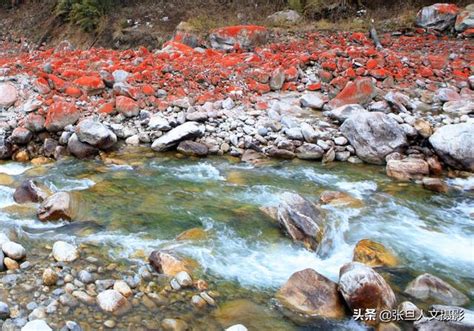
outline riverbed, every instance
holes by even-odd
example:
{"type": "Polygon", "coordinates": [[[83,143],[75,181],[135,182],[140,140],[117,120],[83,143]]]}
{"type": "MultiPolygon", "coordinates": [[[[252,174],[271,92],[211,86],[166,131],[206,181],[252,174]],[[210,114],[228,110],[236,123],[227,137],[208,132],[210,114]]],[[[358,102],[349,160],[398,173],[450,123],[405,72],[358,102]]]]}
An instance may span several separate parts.
{"type": "Polygon", "coordinates": [[[402,302],[405,285],[421,273],[431,273],[449,282],[468,296],[472,304],[474,297],[474,229],[472,222],[474,215],[474,178],[449,179],[450,192],[444,195],[425,190],[420,184],[395,182],[386,176],[384,167],[336,163],[324,165],[305,161],[272,161],[258,165],[242,163],[232,158],[183,159],[173,154],[155,154],[138,149],[109,155],[101,161],[81,161],[69,159],[38,166],[9,162],[0,164],[0,221],[3,229],[14,229],[30,247],[61,240],[94,246],[112,260],[127,264],[145,264],[149,252],[158,249],[173,250],[195,261],[199,267],[197,273],[208,281],[220,294],[217,302],[220,307],[240,307],[246,317],[227,313],[224,318],[215,312],[196,318],[196,329],[202,329],[204,320],[218,320],[224,327],[238,323],[245,324],[250,330],[361,329],[365,327],[350,320],[336,322],[314,321],[305,326],[282,313],[274,297],[275,293],[295,271],[312,268],[337,283],[340,266],[352,260],[354,246],[360,239],[370,239],[379,242],[395,253],[399,260],[398,267],[380,269],[402,302]],[[358,205],[324,205],[327,215],[327,232],[318,252],[307,251],[302,245],[293,242],[281,232],[277,223],[261,211],[261,207],[277,206],[283,192],[296,192],[316,203],[324,190],[342,191],[361,201],[358,205]],[[34,179],[54,192],[71,191],[77,204],[77,215],[72,222],[42,223],[35,218],[35,206],[20,207],[14,203],[12,196],[15,187],[24,179],[34,179]],[[176,239],[182,232],[198,228],[200,235],[196,238],[176,239]]]}

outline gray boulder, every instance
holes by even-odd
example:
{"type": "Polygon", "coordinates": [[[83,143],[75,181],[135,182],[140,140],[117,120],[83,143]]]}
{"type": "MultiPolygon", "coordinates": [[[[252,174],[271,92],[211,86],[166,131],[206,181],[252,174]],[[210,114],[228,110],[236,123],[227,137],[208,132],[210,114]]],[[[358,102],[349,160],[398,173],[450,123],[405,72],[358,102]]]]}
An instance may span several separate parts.
{"type": "Polygon", "coordinates": [[[58,192],[49,197],[45,200],[42,203],[39,207],[37,213],[38,218],[42,221],[70,220],[72,219],[72,203],[70,195],[66,192],[58,192]]]}
{"type": "Polygon", "coordinates": [[[78,123],[75,131],[78,138],[81,142],[86,143],[92,146],[96,147],[100,149],[107,149],[113,146],[117,141],[117,137],[114,132],[113,132],[104,125],[99,122],[92,119],[84,119],[78,123]]]}
{"type": "Polygon", "coordinates": [[[159,152],[167,150],[175,146],[180,142],[184,140],[194,139],[203,135],[204,133],[204,127],[200,125],[196,122],[187,122],[168,132],[164,135],[155,140],[152,145],[152,149],[159,152]]]}
{"type": "Polygon", "coordinates": [[[209,148],[205,145],[201,143],[195,142],[190,140],[186,140],[179,143],[178,148],[177,146],[177,151],[184,155],[191,156],[195,156],[202,157],[207,156],[209,152],[209,148]]]}
{"type": "Polygon", "coordinates": [[[445,163],[457,169],[464,169],[470,171],[474,171],[474,123],[462,123],[460,124],[446,125],[436,130],[429,140],[435,151],[445,163]]]}
{"type": "Polygon", "coordinates": [[[474,4],[471,4],[466,7],[457,17],[455,24],[455,30],[458,32],[463,32],[468,29],[474,28],[474,4]]]}
{"type": "Polygon", "coordinates": [[[86,143],[80,141],[77,135],[76,133],[72,134],[68,141],[68,145],[67,147],[69,152],[76,157],[80,159],[90,158],[95,156],[99,154],[99,149],[86,143]]]}
{"type": "Polygon", "coordinates": [[[0,160],[8,159],[11,157],[12,153],[12,146],[10,142],[6,139],[5,134],[2,134],[0,131],[0,160]]]}
{"type": "Polygon", "coordinates": [[[28,144],[31,140],[33,136],[33,133],[29,130],[23,127],[18,127],[13,130],[13,131],[9,138],[9,141],[13,144],[20,145],[24,145],[28,144]]]}
{"type": "Polygon", "coordinates": [[[355,149],[358,157],[367,163],[378,164],[384,164],[386,156],[401,149],[407,145],[407,140],[406,135],[401,126],[392,118],[380,112],[364,112],[353,115],[346,120],[340,128],[341,131],[355,149]]]}
{"type": "Polygon", "coordinates": [[[437,30],[442,31],[454,26],[456,19],[459,10],[457,6],[453,4],[438,3],[430,6],[424,7],[418,12],[416,20],[416,25],[425,28],[429,28],[437,30]]]}
{"type": "Polygon", "coordinates": [[[348,104],[334,109],[326,113],[331,118],[336,120],[342,123],[348,118],[351,116],[361,113],[366,113],[367,111],[365,108],[358,104],[348,104]]]}
{"type": "Polygon", "coordinates": [[[426,273],[419,276],[409,284],[405,290],[406,293],[420,300],[433,300],[437,303],[452,305],[466,305],[469,301],[468,297],[452,286],[438,277],[426,273]]]}
{"type": "Polygon", "coordinates": [[[278,221],[280,225],[293,241],[298,242],[303,242],[308,249],[315,250],[317,249],[323,238],[325,229],[325,214],[318,206],[295,193],[285,192],[283,196],[277,211],[278,221]]]}
{"type": "Polygon", "coordinates": [[[297,158],[305,160],[319,160],[323,157],[324,153],[324,149],[317,145],[316,144],[304,143],[304,144],[296,149],[296,154],[297,158]]]}
{"type": "Polygon", "coordinates": [[[274,14],[268,16],[267,19],[270,23],[275,24],[293,24],[297,23],[302,20],[301,16],[297,11],[293,10],[282,10],[284,11],[279,11],[274,13],[274,14]]]}

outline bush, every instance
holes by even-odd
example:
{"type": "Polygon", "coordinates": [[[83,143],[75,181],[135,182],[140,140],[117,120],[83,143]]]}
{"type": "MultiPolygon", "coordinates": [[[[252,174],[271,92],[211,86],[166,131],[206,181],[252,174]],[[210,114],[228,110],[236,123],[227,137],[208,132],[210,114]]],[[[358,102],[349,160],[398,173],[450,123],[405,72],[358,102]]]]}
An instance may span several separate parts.
{"type": "Polygon", "coordinates": [[[112,0],[60,0],[57,5],[55,11],[56,15],[81,27],[86,32],[93,32],[98,28],[101,18],[106,15],[108,10],[111,9],[116,1],[112,0]]]}

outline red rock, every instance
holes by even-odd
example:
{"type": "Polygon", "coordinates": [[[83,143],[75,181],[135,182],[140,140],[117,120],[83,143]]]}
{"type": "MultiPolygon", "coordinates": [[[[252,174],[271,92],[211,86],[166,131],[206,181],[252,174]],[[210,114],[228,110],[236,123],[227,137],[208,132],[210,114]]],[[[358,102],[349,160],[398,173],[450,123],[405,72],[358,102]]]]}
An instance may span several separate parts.
{"type": "Polygon", "coordinates": [[[150,85],[146,85],[142,87],[142,90],[144,94],[149,96],[154,95],[155,91],[153,87],[150,85]]]}
{"type": "Polygon", "coordinates": [[[47,81],[42,76],[35,81],[34,85],[37,90],[40,94],[48,94],[51,90],[51,89],[47,81]]]}
{"type": "Polygon", "coordinates": [[[114,104],[113,102],[109,102],[107,103],[106,103],[99,108],[98,112],[102,114],[113,114],[115,111],[114,104]]]}
{"type": "Polygon", "coordinates": [[[117,111],[127,117],[131,117],[136,116],[139,114],[139,110],[140,108],[137,102],[130,98],[123,96],[118,96],[116,99],[116,107],[117,111]]]}
{"type": "Polygon", "coordinates": [[[321,89],[321,84],[320,82],[318,83],[314,83],[307,86],[307,90],[312,91],[316,91],[321,89]]]}
{"type": "Polygon", "coordinates": [[[253,25],[242,25],[240,26],[231,26],[217,29],[211,32],[210,37],[211,46],[215,49],[224,50],[228,51],[236,48],[239,49],[252,49],[257,46],[266,42],[268,31],[265,27],[253,25]]]}
{"type": "Polygon", "coordinates": [[[55,101],[49,108],[46,119],[45,124],[46,130],[54,132],[61,131],[66,126],[71,124],[75,124],[78,120],[80,116],[80,110],[72,103],[64,101],[55,101]]]}
{"type": "Polygon", "coordinates": [[[50,74],[49,76],[48,74],[48,78],[51,83],[52,87],[56,90],[62,92],[66,89],[66,82],[60,78],[55,75],[50,74]]]}
{"type": "Polygon", "coordinates": [[[79,98],[82,94],[81,90],[79,88],[70,86],[65,89],[65,94],[72,97],[77,98],[79,98]]]}
{"type": "Polygon", "coordinates": [[[100,77],[92,76],[82,76],[74,81],[75,86],[76,85],[85,92],[89,95],[94,95],[100,93],[105,87],[105,85],[103,81],[100,77]]]}
{"type": "Polygon", "coordinates": [[[346,86],[334,99],[329,102],[329,107],[336,108],[344,105],[351,104],[359,104],[363,105],[368,103],[375,97],[376,93],[375,86],[370,78],[359,78],[352,82],[349,82],[346,86]]]}

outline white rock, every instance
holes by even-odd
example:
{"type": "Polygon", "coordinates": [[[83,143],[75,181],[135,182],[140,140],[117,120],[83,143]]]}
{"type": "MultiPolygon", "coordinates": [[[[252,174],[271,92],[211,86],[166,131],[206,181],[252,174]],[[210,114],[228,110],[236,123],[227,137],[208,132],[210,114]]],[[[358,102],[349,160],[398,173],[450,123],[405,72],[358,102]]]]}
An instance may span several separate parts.
{"type": "Polygon", "coordinates": [[[107,290],[100,293],[97,297],[97,302],[100,308],[106,312],[111,313],[115,315],[121,315],[125,313],[131,309],[131,305],[127,299],[121,294],[115,290],[107,290]]]}
{"type": "Polygon", "coordinates": [[[231,326],[224,331],[246,331],[248,330],[245,326],[241,324],[239,324],[231,326]]]}
{"type": "Polygon", "coordinates": [[[10,241],[5,243],[2,246],[2,250],[5,255],[10,258],[14,260],[20,260],[26,257],[26,252],[25,248],[21,245],[10,241]]]}
{"type": "Polygon", "coordinates": [[[133,294],[132,290],[126,282],[122,280],[119,280],[115,282],[113,288],[115,290],[127,298],[131,297],[133,294]]]}
{"type": "Polygon", "coordinates": [[[314,109],[322,109],[325,103],[325,101],[320,93],[308,93],[306,94],[305,94],[301,97],[300,102],[302,107],[308,107],[314,109]]]}
{"type": "Polygon", "coordinates": [[[180,286],[183,287],[187,287],[192,286],[193,282],[192,283],[192,279],[189,274],[185,271],[182,271],[177,274],[176,274],[175,278],[180,286]]]}
{"type": "Polygon", "coordinates": [[[58,241],[54,243],[52,253],[55,260],[59,262],[70,262],[74,261],[79,257],[79,253],[77,247],[66,242],[62,241],[58,241]]]}
{"type": "Polygon", "coordinates": [[[52,331],[52,330],[44,320],[36,319],[38,320],[31,321],[21,328],[21,331],[52,331]]]}
{"type": "Polygon", "coordinates": [[[155,115],[151,117],[148,124],[148,128],[153,130],[168,131],[172,128],[171,127],[168,120],[160,115],[155,115]]]}

